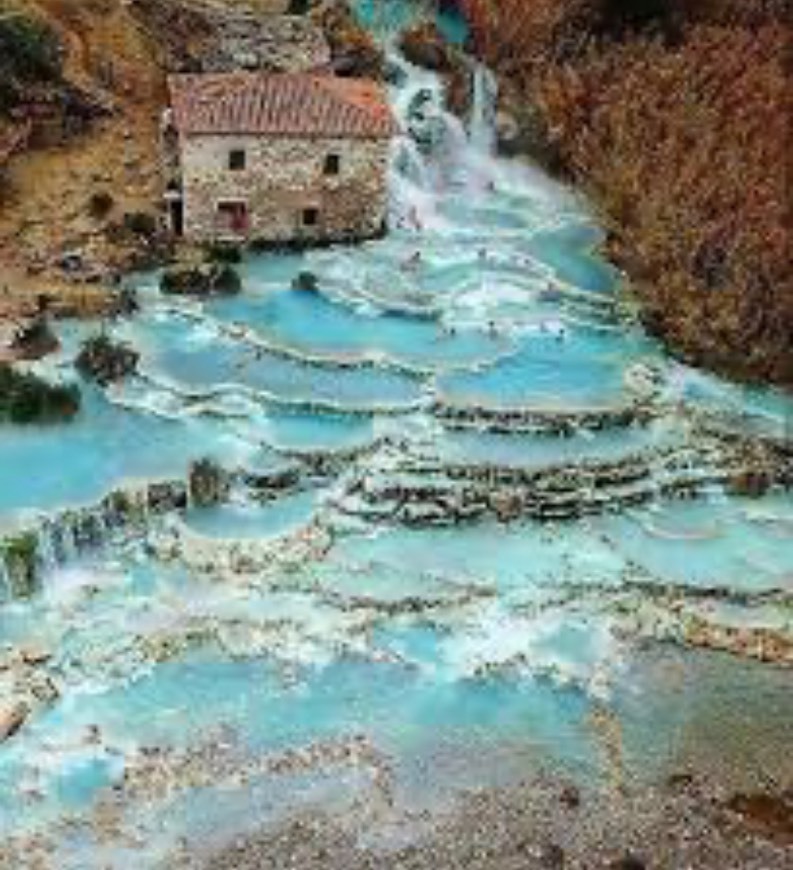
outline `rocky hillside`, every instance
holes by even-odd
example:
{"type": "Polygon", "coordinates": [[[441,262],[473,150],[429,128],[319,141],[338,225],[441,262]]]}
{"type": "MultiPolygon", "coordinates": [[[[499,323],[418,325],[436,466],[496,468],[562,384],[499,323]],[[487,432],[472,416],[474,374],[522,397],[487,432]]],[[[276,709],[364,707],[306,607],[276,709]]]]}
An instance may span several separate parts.
{"type": "MultiPolygon", "coordinates": [[[[166,97],[167,72],[258,65],[278,61],[279,51],[291,39],[307,41],[301,26],[272,31],[276,14],[291,8],[290,0],[0,0],[0,247],[0,319],[43,292],[59,300],[60,309],[93,312],[107,305],[107,288],[119,272],[162,256],[167,243],[158,218],[163,184],[159,168],[159,124],[166,97]]],[[[336,15],[326,23],[334,28],[333,57],[354,73],[378,60],[364,40],[352,41],[351,57],[343,57],[344,16],[336,15]]],[[[327,61],[327,45],[313,46],[309,46],[327,61]]]]}
{"type": "Polygon", "coordinates": [[[157,166],[151,156],[156,153],[160,107],[164,98],[163,72],[154,61],[156,44],[134,18],[134,5],[117,0],[1,0],[2,11],[45,33],[58,47],[58,62],[51,75],[34,82],[23,82],[13,106],[4,111],[4,128],[25,131],[25,141],[6,167],[0,210],[0,281],[12,294],[23,295],[42,290],[71,299],[78,305],[102,305],[97,284],[139,249],[140,237],[152,229],[152,221],[130,216],[149,212],[159,193],[157,166]]]}
{"type": "Polygon", "coordinates": [[[479,0],[457,0],[474,25],[476,49],[501,72],[505,87],[503,110],[510,140],[586,189],[600,206],[609,232],[608,253],[627,273],[639,299],[646,324],[684,358],[738,378],[793,386],[793,248],[790,232],[789,120],[793,115],[789,60],[793,31],[793,4],[788,0],[479,0]]]}

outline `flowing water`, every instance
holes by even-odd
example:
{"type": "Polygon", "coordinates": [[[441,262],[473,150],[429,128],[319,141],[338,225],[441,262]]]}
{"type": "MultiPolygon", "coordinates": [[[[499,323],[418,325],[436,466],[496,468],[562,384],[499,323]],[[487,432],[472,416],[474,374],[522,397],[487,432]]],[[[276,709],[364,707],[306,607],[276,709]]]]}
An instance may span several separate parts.
{"type": "MultiPolygon", "coordinates": [[[[546,767],[596,784],[656,780],[689,765],[741,783],[789,784],[793,679],[783,666],[759,662],[748,648],[770,634],[782,645],[793,640],[793,499],[778,490],[753,500],[729,494],[724,481],[741,469],[748,443],[783,446],[789,403],[782,396],[736,388],[672,362],[624,313],[617,274],[595,251],[601,234],[585,203],[528,166],[492,156],[494,82],[486,70],[474,70],[475,104],[468,127],[445,113],[440,81],[394,57],[393,104],[407,134],[395,146],[390,233],[380,241],[296,255],[250,255],[241,267],[246,290],[237,298],[185,303],[159,295],[156,274],[136,276],[143,312],[113,330],[143,352],[141,374],[106,393],[87,389],[84,411],[72,427],[0,430],[0,518],[8,547],[33,546],[36,572],[22,584],[10,558],[0,561],[0,697],[25,699],[31,711],[24,728],[0,747],[0,835],[10,855],[24,855],[35,835],[59,868],[154,866],[182,845],[208,849],[303,803],[365,801],[374,819],[396,802],[429,807],[463,786],[495,785],[546,767]],[[233,474],[228,496],[212,509],[190,505],[183,485],[190,461],[208,455],[233,474]],[[744,631],[744,656],[697,649],[695,628],[716,625],[722,646],[744,631]],[[308,268],[320,278],[319,294],[290,289],[294,275],[308,268]]],[[[86,328],[69,327],[60,358],[43,365],[71,377],[70,360],[86,328]]]]}

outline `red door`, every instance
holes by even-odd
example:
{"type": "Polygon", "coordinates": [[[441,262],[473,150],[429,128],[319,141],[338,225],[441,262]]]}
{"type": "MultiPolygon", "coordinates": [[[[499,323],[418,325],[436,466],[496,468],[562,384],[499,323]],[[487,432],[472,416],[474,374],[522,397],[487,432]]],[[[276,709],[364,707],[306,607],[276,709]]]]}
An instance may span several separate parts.
{"type": "Polygon", "coordinates": [[[247,233],[250,225],[248,208],[247,203],[239,201],[225,202],[218,204],[217,214],[218,218],[218,230],[222,233],[230,233],[236,235],[242,235],[247,233]]]}

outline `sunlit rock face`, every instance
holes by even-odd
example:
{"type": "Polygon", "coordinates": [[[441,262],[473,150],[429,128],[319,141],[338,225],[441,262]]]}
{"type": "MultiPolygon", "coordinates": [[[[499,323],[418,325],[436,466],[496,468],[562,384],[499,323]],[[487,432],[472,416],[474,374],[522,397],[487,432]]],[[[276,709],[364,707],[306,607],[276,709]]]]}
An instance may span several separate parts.
{"type": "MultiPolygon", "coordinates": [[[[248,253],[239,265],[241,293],[201,298],[163,294],[158,273],[133,276],[141,311],[109,331],[141,354],[136,374],[102,389],[86,389],[81,415],[64,430],[0,428],[0,843],[0,865],[23,866],[35,855],[45,867],[186,866],[263,825],[305,806],[365,811],[366,830],[389,829],[394,810],[444,807],[458,789],[506,784],[542,770],[577,780],[583,806],[692,770],[738,791],[790,780],[792,500],[788,401],[774,393],[738,389],[673,362],[637,327],[619,292],[619,275],[596,253],[601,234],[582,200],[527,166],[493,156],[496,93],[486,70],[475,71],[469,124],[448,112],[439,78],[393,54],[390,99],[403,127],[389,166],[389,234],[367,244],[280,255],[248,253]]],[[[80,327],[66,327],[53,369],[67,373],[83,337],[80,327]]]]}

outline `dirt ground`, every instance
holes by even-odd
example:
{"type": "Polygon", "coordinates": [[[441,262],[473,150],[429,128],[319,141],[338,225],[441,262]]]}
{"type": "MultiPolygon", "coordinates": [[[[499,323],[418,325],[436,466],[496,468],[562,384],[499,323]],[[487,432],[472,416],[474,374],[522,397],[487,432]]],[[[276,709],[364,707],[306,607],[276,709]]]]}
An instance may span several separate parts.
{"type": "Polygon", "coordinates": [[[157,163],[159,118],[165,99],[165,76],[156,59],[156,47],[151,36],[144,32],[122,0],[25,0],[25,4],[40,14],[58,31],[66,50],[65,78],[110,112],[94,122],[88,131],[58,144],[26,150],[12,159],[0,208],[0,312],[27,306],[25,301],[42,292],[69,300],[88,313],[102,306],[104,276],[118,266],[128,252],[107,239],[106,228],[128,212],[156,212],[162,193],[157,163]],[[58,265],[67,252],[79,252],[84,265],[81,275],[68,276],[58,265]],[[89,204],[93,194],[110,194],[114,204],[102,218],[93,217],[89,204]]]}

